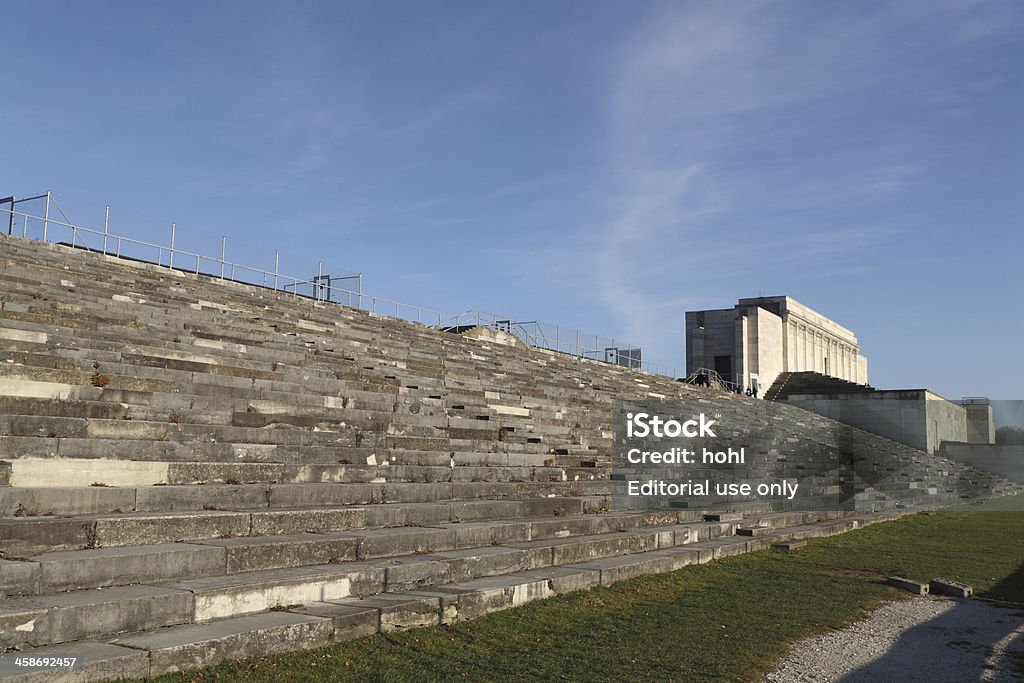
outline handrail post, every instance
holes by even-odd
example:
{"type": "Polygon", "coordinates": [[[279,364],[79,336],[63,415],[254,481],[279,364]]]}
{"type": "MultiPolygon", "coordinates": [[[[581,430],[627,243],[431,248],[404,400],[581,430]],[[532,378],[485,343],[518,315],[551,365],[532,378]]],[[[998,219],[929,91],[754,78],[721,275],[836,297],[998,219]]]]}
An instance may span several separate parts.
{"type": "Polygon", "coordinates": [[[225,266],[226,238],[226,236],[222,236],[221,249],[221,273],[220,277],[223,281],[224,278],[225,266]]]}
{"type": "Polygon", "coordinates": [[[107,253],[107,248],[109,229],[109,210],[110,208],[108,204],[105,209],[104,231],[103,244],[103,254],[106,255],[107,253]]]}
{"type": "Polygon", "coordinates": [[[169,268],[173,268],[174,245],[176,228],[175,223],[172,222],[171,230],[171,234],[169,254],[169,268]]]}
{"type": "Polygon", "coordinates": [[[279,264],[279,250],[275,250],[275,261],[274,282],[274,286],[275,292],[278,288],[279,264]]]}
{"type": "Polygon", "coordinates": [[[43,237],[43,241],[46,242],[47,240],[48,222],[48,217],[50,205],[51,197],[51,191],[48,190],[46,194],[46,199],[44,213],[43,237]]]}

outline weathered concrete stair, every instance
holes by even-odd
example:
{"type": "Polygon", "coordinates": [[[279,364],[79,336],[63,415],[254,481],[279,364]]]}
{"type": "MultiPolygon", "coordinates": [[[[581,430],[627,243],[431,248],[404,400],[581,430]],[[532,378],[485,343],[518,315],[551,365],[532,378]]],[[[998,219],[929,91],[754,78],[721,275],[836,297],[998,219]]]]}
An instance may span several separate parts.
{"type": "MultiPolygon", "coordinates": [[[[779,466],[787,450],[763,436],[764,404],[565,354],[504,346],[267,290],[0,236],[0,573],[0,633],[5,647],[83,656],[82,680],[148,675],[247,654],[311,646],[377,631],[467,619],[530,600],[811,536],[834,533],[904,512],[874,512],[881,508],[931,506],[1014,489],[1001,480],[781,404],[772,414],[773,433],[785,443],[809,444],[822,457],[851,453],[859,464],[858,514],[838,520],[835,513],[772,513],[741,503],[742,518],[704,521],[703,510],[609,511],[612,399],[711,398],[735,431],[757,436],[755,473],[779,466]],[[757,536],[735,537],[739,526],[756,530],[757,536]]],[[[35,675],[6,669],[0,657],[0,677],[35,675]]]]}
{"type": "MultiPolygon", "coordinates": [[[[138,585],[100,591],[77,591],[23,601],[13,600],[1,619],[21,636],[21,655],[45,656],[90,650],[90,664],[105,663],[94,672],[78,671],[89,681],[123,676],[151,676],[215,663],[223,659],[322,646],[379,632],[464,621],[539,599],[653,573],[666,572],[720,558],[768,548],[773,543],[834,534],[898,516],[898,511],[788,526],[795,519],[781,516],[748,520],[773,529],[771,533],[755,539],[724,535],[708,539],[699,530],[735,528],[735,522],[678,525],[656,528],[650,549],[633,548],[633,552],[602,552],[591,538],[585,556],[563,565],[529,552],[529,561],[509,562],[506,556],[515,546],[399,558],[383,564],[364,561],[150,585],[138,585]]],[[[0,680],[19,680],[13,667],[0,671],[0,680]]]]}

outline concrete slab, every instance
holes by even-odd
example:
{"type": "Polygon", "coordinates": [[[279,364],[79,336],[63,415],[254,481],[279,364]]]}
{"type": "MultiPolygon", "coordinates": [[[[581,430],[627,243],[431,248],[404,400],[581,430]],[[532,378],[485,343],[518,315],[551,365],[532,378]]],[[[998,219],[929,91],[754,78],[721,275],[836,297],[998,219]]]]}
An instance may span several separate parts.
{"type": "Polygon", "coordinates": [[[168,483],[168,463],[95,459],[35,458],[21,458],[14,461],[11,473],[11,486],[32,487],[45,487],[90,486],[98,483],[107,486],[145,486],[168,483]]]}
{"type": "Polygon", "coordinates": [[[91,641],[81,641],[15,652],[0,654],[0,679],[6,683],[51,683],[56,680],[66,683],[85,683],[126,678],[130,679],[147,677],[150,672],[148,653],[126,647],[91,641]],[[46,660],[75,660],[70,666],[19,666],[18,661],[25,658],[34,658],[46,660]]]}
{"type": "Polygon", "coordinates": [[[350,535],[334,534],[300,534],[251,538],[239,538],[206,540],[201,544],[224,548],[226,552],[226,573],[232,573],[311,565],[335,564],[356,559],[359,539],[350,535]]]}
{"type": "Polygon", "coordinates": [[[934,578],[929,583],[929,590],[931,594],[945,595],[953,597],[964,598],[969,598],[973,597],[973,588],[969,585],[943,578],[934,578]]]}
{"type": "Polygon", "coordinates": [[[32,595],[38,593],[40,572],[39,563],[35,562],[0,559],[0,597],[5,597],[19,595],[32,595]]]}
{"type": "Polygon", "coordinates": [[[916,595],[925,595],[929,594],[929,584],[908,579],[896,576],[887,577],[887,584],[894,587],[910,592],[916,595]]]}
{"type": "Polygon", "coordinates": [[[384,594],[358,599],[336,601],[341,605],[359,608],[372,608],[377,610],[379,614],[380,633],[386,633],[402,629],[435,625],[440,624],[440,597],[421,594],[399,593],[397,594],[384,594]]]}
{"type": "Polygon", "coordinates": [[[193,612],[193,596],[188,592],[141,585],[96,590],[84,590],[33,597],[9,599],[0,604],[0,647],[25,646],[43,646],[57,643],[96,638],[119,633],[149,629],[185,623],[191,620],[193,612]]]}
{"type": "Polygon", "coordinates": [[[363,528],[366,524],[366,512],[363,508],[352,507],[348,508],[338,508],[291,510],[257,511],[251,513],[251,532],[253,536],[258,536],[307,532],[318,533],[363,528]]]}
{"type": "Polygon", "coordinates": [[[353,563],[271,570],[173,582],[161,584],[169,588],[192,591],[196,599],[194,621],[202,622],[260,612],[283,606],[291,606],[379,593],[384,590],[384,568],[367,563],[353,563]]]}
{"type": "Polygon", "coordinates": [[[97,547],[115,547],[169,543],[231,537],[247,536],[250,531],[250,514],[245,512],[193,511],[185,513],[137,513],[129,515],[96,519],[94,523],[94,539],[97,547]]]}
{"type": "Polygon", "coordinates": [[[174,543],[169,544],[48,553],[30,558],[40,564],[40,590],[46,592],[65,591],[164,580],[180,577],[214,576],[225,572],[225,549],[199,545],[174,543]]]}
{"type": "Polygon", "coordinates": [[[326,602],[313,602],[288,611],[298,614],[331,619],[334,627],[334,641],[340,641],[351,640],[377,633],[380,629],[380,618],[378,609],[368,606],[356,604],[342,604],[326,602]]]}
{"type": "Polygon", "coordinates": [[[191,624],[127,636],[113,640],[113,644],[149,651],[150,668],[148,675],[153,676],[207,666],[229,659],[235,659],[272,653],[321,647],[329,643],[335,629],[330,618],[276,611],[223,620],[207,624],[191,624]]]}

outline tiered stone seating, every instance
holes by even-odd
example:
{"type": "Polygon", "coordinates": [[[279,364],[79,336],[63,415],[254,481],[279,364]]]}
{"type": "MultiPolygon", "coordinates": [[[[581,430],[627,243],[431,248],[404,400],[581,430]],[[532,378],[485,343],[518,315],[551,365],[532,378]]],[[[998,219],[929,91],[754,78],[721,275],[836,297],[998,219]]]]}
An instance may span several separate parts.
{"type": "MultiPolygon", "coordinates": [[[[813,445],[821,454],[856,451],[862,508],[854,514],[758,510],[724,520],[706,517],[707,510],[610,510],[611,401],[616,398],[719,398],[732,426],[754,432],[766,404],[563,354],[482,340],[268,290],[20,239],[0,237],[0,597],[0,648],[83,657],[82,680],[151,675],[278,649],[311,647],[379,631],[467,619],[542,597],[766,547],[775,541],[840,532],[902,513],[895,506],[932,505],[1015,489],[1005,482],[789,406],[772,405],[777,434],[813,445]],[[754,538],[735,536],[739,525],[767,526],[772,533],[754,538]]],[[[763,467],[783,456],[773,444],[755,443],[763,467]]],[[[0,663],[0,681],[29,675],[0,663]]]]}
{"type": "Polygon", "coordinates": [[[876,390],[869,385],[861,384],[811,371],[781,373],[776,379],[765,395],[766,400],[786,400],[789,396],[804,394],[839,394],[870,393],[876,390]]]}

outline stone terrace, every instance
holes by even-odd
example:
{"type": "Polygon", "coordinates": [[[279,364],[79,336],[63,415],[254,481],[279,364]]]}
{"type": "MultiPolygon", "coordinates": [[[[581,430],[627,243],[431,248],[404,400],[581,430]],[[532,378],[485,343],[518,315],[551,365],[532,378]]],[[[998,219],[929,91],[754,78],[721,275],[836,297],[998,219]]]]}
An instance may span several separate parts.
{"type": "MultiPolygon", "coordinates": [[[[1017,489],[1004,481],[794,408],[772,404],[772,419],[786,439],[812,444],[824,454],[856,445],[859,511],[848,515],[747,509],[744,516],[703,510],[609,511],[612,398],[722,398],[733,425],[753,424],[766,405],[602,363],[460,335],[262,289],[17,238],[0,237],[0,648],[38,656],[78,656],[80,680],[152,675],[275,650],[313,647],[381,631],[464,620],[547,596],[768,547],[771,543],[840,532],[906,513],[910,505],[933,506],[1017,489]]],[[[51,680],[53,674],[14,666],[0,657],[0,680],[51,680]]],[[[764,464],[778,458],[776,450],[754,444],[764,464]]]]}

